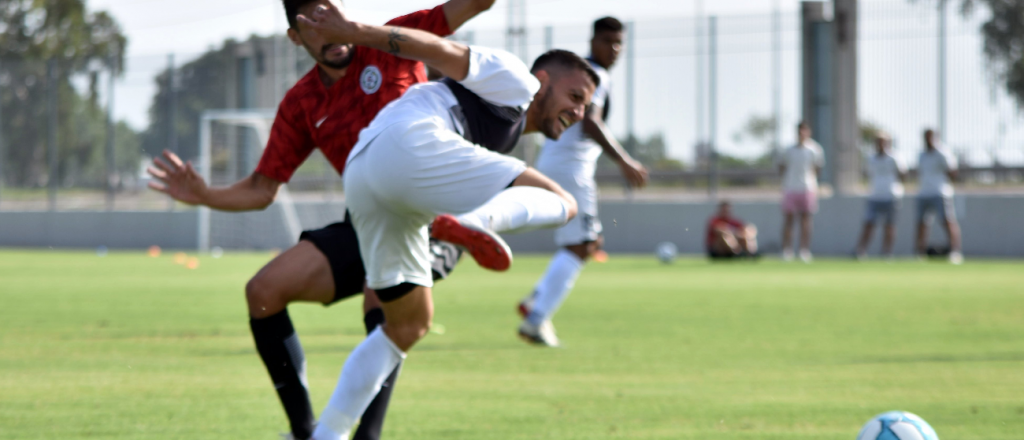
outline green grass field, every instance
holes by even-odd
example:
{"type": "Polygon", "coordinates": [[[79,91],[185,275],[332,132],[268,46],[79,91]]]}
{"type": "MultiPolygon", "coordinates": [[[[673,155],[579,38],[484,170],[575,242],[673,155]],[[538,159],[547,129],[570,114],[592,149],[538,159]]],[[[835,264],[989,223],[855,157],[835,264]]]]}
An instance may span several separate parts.
{"type": "MultiPolygon", "coordinates": [[[[411,352],[395,394],[385,433],[387,439],[854,439],[861,425],[873,415],[893,408],[915,412],[931,422],[942,439],[1024,439],[1024,279],[1021,263],[973,260],[958,268],[941,263],[820,261],[808,266],[767,260],[757,264],[711,264],[694,259],[663,266],[650,257],[613,256],[609,263],[589,265],[556,322],[566,349],[529,348],[515,337],[514,303],[532,288],[548,258],[521,256],[508,274],[488,274],[466,261],[436,289],[436,320],[447,332],[431,335],[411,352]]],[[[267,254],[229,254],[219,259],[203,258],[197,271],[173,264],[171,255],[151,259],[140,252],[107,255],[45,251],[0,251],[0,439],[273,439],[288,426],[249,335],[243,292],[244,281],[271,257],[267,254]]],[[[314,405],[318,413],[328,398],[346,354],[363,338],[359,299],[327,309],[313,304],[290,308],[306,350],[314,405]]]]}

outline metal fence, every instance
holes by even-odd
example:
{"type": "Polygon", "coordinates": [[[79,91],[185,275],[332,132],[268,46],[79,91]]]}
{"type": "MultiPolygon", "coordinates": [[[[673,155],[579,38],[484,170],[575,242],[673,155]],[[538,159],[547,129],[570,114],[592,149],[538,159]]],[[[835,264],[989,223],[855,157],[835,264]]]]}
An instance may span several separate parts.
{"type": "MultiPolygon", "coordinates": [[[[182,209],[146,187],[144,165],[164,148],[177,152],[186,160],[197,159],[199,113],[218,108],[275,108],[285,91],[313,65],[304,52],[278,36],[231,42],[203,54],[158,55],[126,58],[124,75],[111,79],[109,67],[101,64],[71,71],[52,61],[7,55],[0,59],[0,210],[149,210],[182,209]],[[126,120],[110,120],[111,101],[133,110],[126,120]]],[[[771,165],[774,150],[793,142],[801,110],[800,19],[796,10],[776,14],[645,19],[628,22],[627,50],[612,71],[610,127],[652,171],[652,188],[640,194],[704,197],[711,173],[711,155],[716,151],[722,192],[774,195],[777,178],[771,165]]],[[[941,128],[945,141],[966,168],[964,187],[980,191],[1023,189],[1021,170],[1024,165],[1024,124],[1018,124],[1019,109],[987,68],[979,28],[986,18],[984,11],[964,18],[951,6],[947,11],[945,67],[940,66],[940,20],[936,2],[895,0],[861,1],[858,38],[858,107],[863,130],[884,129],[893,135],[895,152],[913,166],[922,147],[921,132],[926,127],[941,128]]],[[[475,44],[514,49],[529,61],[552,46],[586,54],[590,32],[589,24],[528,27],[520,34],[501,29],[466,29],[453,38],[475,44]]],[[[341,191],[338,176],[318,155],[299,172],[290,187],[297,199],[331,199],[341,191]]],[[[223,125],[214,127],[213,143],[244,143],[256,158],[260,150],[248,128],[223,125]]],[[[603,163],[598,174],[608,196],[625,195],[613,164],[603,163]]],[[[230,165],[217,183],[225,184],[252,171],[254,157],[230,165]]],[[[540,142],[535,138],[516,153],[531,161],[540,142]]]]}

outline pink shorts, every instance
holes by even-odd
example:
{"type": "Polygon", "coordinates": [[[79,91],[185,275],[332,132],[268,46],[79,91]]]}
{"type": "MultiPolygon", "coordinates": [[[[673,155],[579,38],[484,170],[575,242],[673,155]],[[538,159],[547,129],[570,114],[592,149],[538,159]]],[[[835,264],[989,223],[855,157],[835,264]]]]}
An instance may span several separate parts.
{"type": "Polygon", "coordinates": [[[815,192],[811,191],[800,191],[796,192],[785,192],[782,202],[782,208],[783,212],[788,214],[805,213],[816,213],[818,208],[817,196],[815,192]]]}

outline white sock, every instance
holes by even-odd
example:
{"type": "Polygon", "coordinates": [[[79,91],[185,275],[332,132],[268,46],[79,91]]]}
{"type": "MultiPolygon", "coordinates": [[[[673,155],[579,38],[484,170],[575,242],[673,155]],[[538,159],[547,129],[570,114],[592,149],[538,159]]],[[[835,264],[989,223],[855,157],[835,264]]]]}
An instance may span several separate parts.
{"type": "Polygon", "coordinates": [[[535,325],[539,325],[544,321],[551,318],[557,311],[570,293],[584,265],[584,261],[579,258],[575,253],[563,248],[556,253],[549,265],[544,275],[539,281],[535,288],[536,292],[534,305],[528,320],[535,325]]]}
{"type": "Polygon", "coordinates": [[[542,228],[563,226],[567,221],[568,209],[564,200],[554,193],[540,188],[527,186],[516,186],[503,191],[482,206],[473,211],[457,216],[458,220],[489,229],[496,232],[511,233],[519,233],[542,228]]]}
{"type": "Polygon", "coordinates": [[[319,420],[313,435],[314,440],[348,440],[352,429],[372,400],[377,394],[385,380],[406,355],[386,336],[381,327],[377,327],[364,341],[357,346],[346,360],[337,385],[319,420]]]}

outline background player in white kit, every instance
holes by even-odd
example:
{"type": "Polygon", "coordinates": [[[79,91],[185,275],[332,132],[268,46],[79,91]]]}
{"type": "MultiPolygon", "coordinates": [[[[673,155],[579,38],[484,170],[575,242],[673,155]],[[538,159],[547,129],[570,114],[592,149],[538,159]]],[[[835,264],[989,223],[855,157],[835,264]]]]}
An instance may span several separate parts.
{"type": "Polygon", "coordinates": [[[785,150],[779,158],[778,164],[782,180],[783,197],[782,206],[784,221],[782,241],[782,260],[787,261],[793,260],[792,239],[792,226],[796,215],[800,220],[800,249],[799,254],[802,261],[809,263],[812,259],[810,248],[813,215],[817,212],[818,206],[817,196],[818,186],[817,180],[824,165],[824,156],[821,146],[811,138],[812,133],[809,124],[801,121],[798,125],[798,140],[797,144],[785,150]]]}
{"type": "Polygon", "coordinates": [[[332,5],[318,8],[311,18],[299,15],[300,22],[338,40],[387,51],[397,56],[420,60],[449,77],[441,81],[417,85],[382,110],[364,131],[350,154],[344,178],[348,205],[366,269],[367,286],[375,290],[382,303],[386,323],[372,332],[348,357],[337,385],[313,435],[315,440],[344,440],[387,376],[429,329],[433,314],[431,265],[426,225],[436,216],[444,213],[465,214],[461,221],[434,222],[432,235],[465,246],[479,263],[482,256],[510,256],[506,244],[491,231],[562,225],[577,214],[573,197],[554,182],[518,160],[480,147],[489,143],[511,144],[524,132],[538,131],[555,140],[583,116],[600,78],[587,62],[570,52],[554,50],[543,54],[530,70],[512,54],[448,41],[429,33],[411,29],[365,25],[349,21],[340,10],[332,5]]]}
{"type": "Polygon", "coordinates": [[[583,122],[569,128],[560,139],[554,140],[549,138],[542,149],[536,162],[537,169],[555,181],[575,197],[579,209],[577,217],[555,231],[555,242],[561,249],[557,251],[543,276],[538,282],[532,295],[520,302],[519,312],[525,318],[519,328],[519,335],[530,342],[555,347],[559,344],[550,320],[570,292],[586,260],[600,249],[602,226],[597,216],[597,186],[594,178],[598,159],[603,152],[618,164],[630,187],[643,187],[647,181],[647,170],[624,150],[604,123],[609,110],[610,75],[608,71],[616,61],[622,48],[624,25],[613,17],[605,17],[594,21],[589,61],[601,79],[583,122]]]}
{"type": "Polygon", "coordinates": [[[961,236],[953,201],[954,190],[951,181],[957,177],[958,161],[951,153],[940,145],[937,133],[930,128],[924,131],[925,150],[920,154],[918,167],[919,191],[917,202],[917,230],[915,248],[918,254],[923,255],[927,253],[927,245],[929,217],[933,214],[938,217],[946,232],[949,242],[949,261],[954,264],[960,264],[963,260],[961,249],[961,236]]]}
{"type": "Polygon", "coordinates": [[[898,201],[903,195],[904,190],[903,185],[906,175],[906,165],[890,152],[891,140],[887,133],[879,132],[876,136],[876,153],[868,159],[867,168],[871,185],[871,192],[867,200],[865,220],[855,254],[858,259],[865,258],[875,223],[879,221],[884,221],[884,228],[882,248],[882,254],[887,257],[891,257],[895,234],[895,219],[898,207],[898,201]]]}

